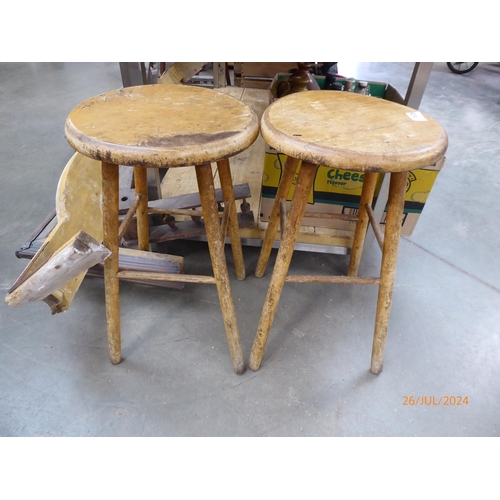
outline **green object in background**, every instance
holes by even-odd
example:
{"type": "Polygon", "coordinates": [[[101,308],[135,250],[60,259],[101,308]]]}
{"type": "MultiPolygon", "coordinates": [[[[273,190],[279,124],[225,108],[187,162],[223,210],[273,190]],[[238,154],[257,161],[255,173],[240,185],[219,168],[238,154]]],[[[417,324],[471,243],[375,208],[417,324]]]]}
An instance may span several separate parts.
{"type": "MultiPolygon", "coordinates": [[[[370,90],[370,96],[384,98],[388,84],[383,82],[374,82],[367,80],[370,90]]],[[[325,77],[320,75],[315,75],[315,78],[319,85],[322,90],[324,89],[325,77]]],[[[277,75],[278,80],[286,78],[289,78],[290,74],[288,73],[283,73],[277,75]]],[[[335,80],[345,86],[346,78],[338,78],[335,80]]],[[[354,89],[356,89],[359,80],[356,80],[354,89]]]]}

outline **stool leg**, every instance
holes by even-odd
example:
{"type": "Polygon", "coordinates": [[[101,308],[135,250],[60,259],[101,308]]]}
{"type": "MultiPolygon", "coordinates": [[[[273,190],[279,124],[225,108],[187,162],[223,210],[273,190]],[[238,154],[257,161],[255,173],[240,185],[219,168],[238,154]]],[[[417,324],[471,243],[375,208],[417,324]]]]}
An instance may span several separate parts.
{"type": "Polygon", "coordinates": [[[357,276],[359,267],[369,219],[365,206],[372,203],[378,174],[374,172],[366,172],[364,179],[361,196],[357,222],[354,235],[348,271],[348,276],[357,276]]]}
{"type": "MultiPolygon", "coordinates": [[[[228,230],[230,238],[236,274],[237,278],[240,280],[245,280],[245,268],[242,249],[236,206],[234,198],[234,192],[230,169],[229,159],[217,161],[217,163],[224,203],[230,203],[231,205],[230,209],[228,230]]],[[[222,238],[226,238],[224,234],[222,238]]]]}
{"type": "Polygon", "coordinates": [[[109,357],[112,364],[120,364],[121,358],[120,315],[119,280],[116,276],[118,269],[118,248],[119,242],[118,238],[119,224],[119,169],[118,165],[102,162],[102,198],[103,220],[103,244],[112,252],[104,262],[104,279],[109,357]]]}
{"type": "Polygon", "coordinates": [[[229,348],[234,370],[238,374],[244,373],[245,369],[236,316],[230,285],[224,250],[224,239],[221,232],[211,166],[210,163],[195,167],[205,225],[206,233],[212,265],[220,302],[229,348]]]}
{"type": "Polygon", "coordinates": [[[265,301],[257,332],[252,349],[249,364],[250,370],[259,370],[271,326],[273,322],[293,253],[302,218],[318,166],[307,162],[302,162],[296,187],[287,219],[285,234],[281,236],[280,246],[265,301]]]}
{"type": "Polygon", "coordinates": [[[407,172],[391,173],[384,240],[379,289],[375,325],[371,364],[371,371],[375,374],[379,374],[383,367],[383,360],[392,300],[392,296],[395,277],[397,259],[404,205],[404,200],[407,178],[407,172]]]}
{"type": "Polygon", "coordinates": [[[255,273],[255,277],[262,277],[265,271],[280,222],[280,199],[286,199],[289,191],[292,184],[299,160],[292,157],[288,157],[284,167],[284,171],[281,178],[269,220],[268,226],[266,230],[260,254],[255,273]]]}
{"type": "Polygon", "coordinates": [[[141,194],[142,198],[138,205],[136,213],[138,236],[138,249],[144,251],[149,251],[149,231],[148,208],[148,191],[147,168],[143,167],[134,167],[134,181],[136,194],[141,194]]]}

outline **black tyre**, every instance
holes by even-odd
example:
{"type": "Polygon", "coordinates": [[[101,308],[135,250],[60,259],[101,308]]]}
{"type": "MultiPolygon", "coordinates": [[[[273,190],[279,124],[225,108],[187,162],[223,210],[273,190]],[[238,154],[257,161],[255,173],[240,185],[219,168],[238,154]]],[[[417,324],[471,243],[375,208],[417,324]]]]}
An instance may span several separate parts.
{"type": "Polygon", "coordinates": [[[476,68],[479,63],[477,62],[447,62],[447,65],[450,70],[455,73],[460,74],[464,74],[469,72],[476,68]]]}

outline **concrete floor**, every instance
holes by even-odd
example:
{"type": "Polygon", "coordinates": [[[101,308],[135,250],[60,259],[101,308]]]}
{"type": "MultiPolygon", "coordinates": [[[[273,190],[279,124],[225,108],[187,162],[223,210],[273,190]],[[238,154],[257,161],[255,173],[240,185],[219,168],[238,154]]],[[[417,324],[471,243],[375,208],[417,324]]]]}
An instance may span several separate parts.
{"type": "MultiPolygon", "coordinates": [[[[496,161],[500,147],[500,64],[482,62],[470,75],[453,75],[443,63],[435,63],[420,109],[440,121],[450,135],[446,166],[439,175],[413,236],[402,238],[384,370],[378,377],[369,372],[376,293],[376,287],[286,284],[261,369],[238,376],[232,371],[215,287],[188,285],[181,291],[144,287],[123,283],[121,289],[123,362],[115,367],[108,361],[103,286],[102,279],[86,278],[68,313],[51,316],[45,303],[34,303],[15,309],[0,304],[0,436],[496,436],[500,430],[500,262],[499,258],[500,238],[496,216],[500,211],[500,176],[496,161]],[[468,396],[468,406],[404,406],[406,397],[468,396]]],[[[27,264],[13,253],[54,206],[54,196],[60,173],[73,152],[64,137],[64,122],[69,111],[83,99],[122,86],[118,63],[0,63],[0,142],[2,179],[0,187],[0,292],[4,295],[27,264]]],[[[248,359],[269,279],[269,272],[260,280],[253,276],[259,248],[243,247],[248,276],[244,282],[236,281],[229,251],[227,255],[244,353],[248,359]]],[[[391,83],[404,95],[414,63],[339,63],[339,71],[345,75],[391,83]]],[[[297,251],[291,265],[300,274],[314,268],[339,273],[346,271],[348,257],[297,251]]],[[[210,262],[205,242],[176,242],[168,251],[184,255],[190,272],[210,273],[210,262]]],[[[376,273],[380,253],[374,245],[363,264],[365,274],[376,273]]]]}

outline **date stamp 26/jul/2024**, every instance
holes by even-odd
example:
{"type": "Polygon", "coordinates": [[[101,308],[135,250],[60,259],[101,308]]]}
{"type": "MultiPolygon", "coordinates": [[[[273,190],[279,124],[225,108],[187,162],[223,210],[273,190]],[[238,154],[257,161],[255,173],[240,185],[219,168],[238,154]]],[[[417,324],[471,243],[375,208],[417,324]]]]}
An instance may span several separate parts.
{"type": "Polygon", "coordinates": [[[403,396],[403,406],[469,406],[469,396],[442,396],[438,397],[434,396],[403,396]]]}

